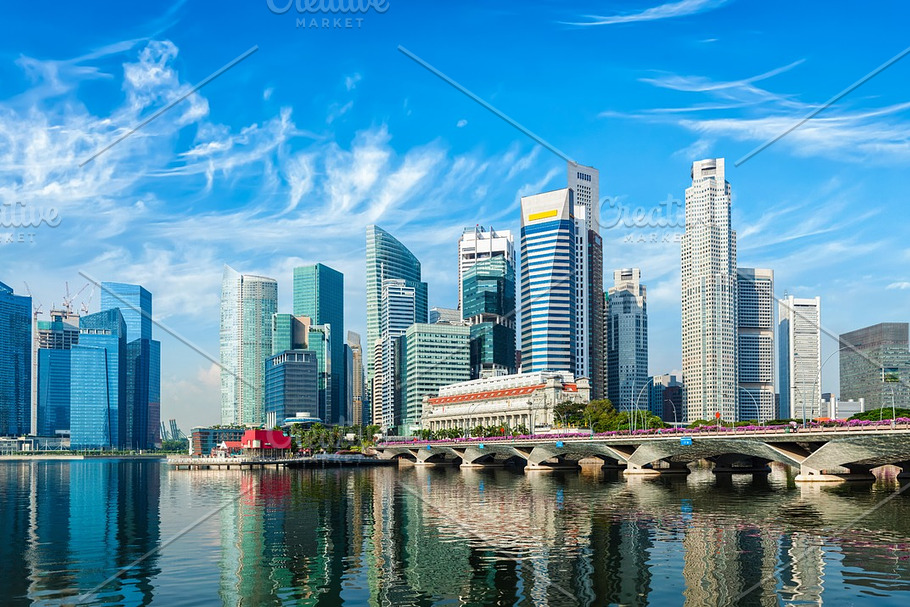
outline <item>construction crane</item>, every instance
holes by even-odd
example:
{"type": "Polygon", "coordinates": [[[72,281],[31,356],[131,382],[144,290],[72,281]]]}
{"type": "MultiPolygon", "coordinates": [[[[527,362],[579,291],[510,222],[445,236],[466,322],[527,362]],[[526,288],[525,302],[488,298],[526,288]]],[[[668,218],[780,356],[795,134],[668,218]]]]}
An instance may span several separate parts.
{"type": "Polygon", "coordinates": [[[63,299],[63,307],[68,316],[73,314],[73,309],[72,302],[90,285],[87,282],[76,294],[71,296],[68,281],[65,281],[65,296],[63,299]]]}
{"type": "Polygon", "coordinates": [[[80,308],[83,315],[89,314],[89,306],[93,298],[94,292],[94,285],[93,285],[87,300],[83,300],[80,308]]]}
{"type": "Polygon", "coordinates": [[[28,295],[33,301],[33,312],[34,320],[36,321],[41,312],[42,304],[39,302],[35,305],[36,300],[31,291],[29,286],[27,282],[24,282],[25,288],[28,295]]]}

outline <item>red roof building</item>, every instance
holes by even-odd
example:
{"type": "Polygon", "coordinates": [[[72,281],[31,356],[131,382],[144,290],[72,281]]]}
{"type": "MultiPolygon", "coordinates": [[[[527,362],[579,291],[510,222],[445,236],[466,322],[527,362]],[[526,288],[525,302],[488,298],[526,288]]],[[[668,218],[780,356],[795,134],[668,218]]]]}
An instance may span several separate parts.
{"type": "Polygon", "coordinates": [[[286,435],[281,430],[271,430],[253,429],[245,432],[240,442],[243,450],[243,454],[258,457],[287,457],[290,453],[291,441],[291,437],[286,435]]]}

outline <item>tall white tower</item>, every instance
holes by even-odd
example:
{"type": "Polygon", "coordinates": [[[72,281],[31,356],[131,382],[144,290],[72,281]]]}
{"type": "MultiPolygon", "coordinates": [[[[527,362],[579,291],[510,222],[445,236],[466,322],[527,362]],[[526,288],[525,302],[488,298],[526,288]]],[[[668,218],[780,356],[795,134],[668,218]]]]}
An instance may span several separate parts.
{"type": "Polygon", "coordinates": [[[780,395],[780,416],[798,419],[804,418],[811,420],[820,416],[821,387],[821,345],[820,322],[820,298],[797,298],[789,296],[779,300],[780,395]]]}
{"type": "Polygon", "coordinates": [[[587,377],[591,382],[593,399],[603,398],[605,373],[604,352],[603,254],[602,239],[599,232],[599,173],[597,169],[569,162],[567,168],[568,188],[573,191],[575,229],[575,311],[576,315],[575,332],[575,377],[587,377]]]}
{"type": "Polygon", "coordinates": [[[694,161],[691,171],[692,184],[685,192],[685,231],[681,245],[682,362],[684,387],[683,414],[687,423],[700,419],[714,419],[718,412],[724,421],[738,420],[737,341],[737,296],[736,234],[731,228],[731,186],[725,179],[724,158],[694,161]]]}

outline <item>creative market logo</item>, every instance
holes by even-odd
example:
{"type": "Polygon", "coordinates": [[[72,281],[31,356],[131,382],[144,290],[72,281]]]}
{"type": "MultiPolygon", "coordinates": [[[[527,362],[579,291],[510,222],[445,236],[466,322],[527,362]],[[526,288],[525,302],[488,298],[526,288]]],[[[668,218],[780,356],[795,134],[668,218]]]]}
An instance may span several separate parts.
{"type": "Polygon", "coordinates": [[[296,18],[295,22],[297,29],[361,29],[365,19],[364,15],[373,10],[380,14],[385,13],[389,8],[389,0],[266,0],[266,4],[272,13],[281,15],[291,12],[292,8],[300,16],[296,18]]]}
{"type": "Polygon", "coordinates": [[[37,207],[21,201],[5,202],[0,205],[0,229],[6,229],[11,231],[0,232],[0,245],[21,243],[35,244],[35,231],[45,225],[49,228],[55,228],[62,222],[56,207],[37,207]]]}

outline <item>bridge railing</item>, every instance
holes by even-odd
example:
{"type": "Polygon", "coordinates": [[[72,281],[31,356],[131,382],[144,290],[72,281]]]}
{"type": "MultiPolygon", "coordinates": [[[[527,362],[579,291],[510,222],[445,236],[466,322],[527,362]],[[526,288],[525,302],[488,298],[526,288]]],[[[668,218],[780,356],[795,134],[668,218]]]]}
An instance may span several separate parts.
{"type": "Polygon", "coordinates": [[[716,426],[701,426],[694,428],[675,428],[641,429],[633,431],[624,430],[595,433],[588,431],[536,434],[434,439],[430,440],[414,438],[407,441],[395,436],[397,440],[380,442],[378,446],[406,446],[436,444],[467,443],[478,443],[504,441],[578,439],[606,439],[610,438],[678,436],[684,435],[751,434],[769,434],[859,431],[878,431],[890,429],[901,430],[910,430],[910,418],[898,418],[894,420],[871,421],[867,420],[858,420],[823,422],[810,422],[803,426],[776,425],[772,426],[751,425],[734,427],[716,426]]]}

